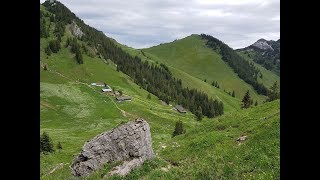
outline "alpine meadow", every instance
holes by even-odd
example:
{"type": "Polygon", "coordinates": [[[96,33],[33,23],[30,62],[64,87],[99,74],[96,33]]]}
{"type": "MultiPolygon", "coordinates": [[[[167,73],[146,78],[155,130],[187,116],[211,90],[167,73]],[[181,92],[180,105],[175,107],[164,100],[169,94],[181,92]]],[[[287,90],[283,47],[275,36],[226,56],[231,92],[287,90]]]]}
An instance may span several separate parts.
{"type": "Polygon", "coordinates": [[[256,179],[280,179],[280,40],[270,40],[260,39],[247,47],[234,49],[226,43],[214,37],[214,33],[193,33],[173,41],[141,48],[134,48],[119,42],[99,29],[89,25],[61,2],[54,0],[48,0],[40,4],[40,179],[256,179]]]}

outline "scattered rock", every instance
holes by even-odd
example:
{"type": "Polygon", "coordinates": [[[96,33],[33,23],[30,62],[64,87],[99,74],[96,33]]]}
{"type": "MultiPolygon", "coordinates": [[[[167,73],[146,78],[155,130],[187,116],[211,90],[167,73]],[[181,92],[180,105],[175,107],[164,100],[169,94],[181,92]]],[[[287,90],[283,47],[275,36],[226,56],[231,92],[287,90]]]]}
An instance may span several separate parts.
{"type": "Polygon", "coordinates": [[[237,140],[238,142],[242,142],[246,140],[247,138],[248,137],[244,135],[244,136],[239,137],[237,140]]]}
{"type": "Polygon", "coordinates": [[[74,160],[73,164],[71,166],[73,176],[86,176],[96,170],[100,169],[105,163],[119,161],[124,161],[123,165],[119,166],[116,170],[112,171],[112,174],[118,174],[123,175],[131,171],[131,169],[136,167],[142,164],[146,159],[150,159],[154,158],[154,153],[152,149],[152,142],[151,137],[150,128],[148,124],[145,120],[139,118],[137,120],[129,122],[114,129],[103,133],[95,137],[84,145],[81,152],[74,160]]]}
{"type": "Polygon", "coordinates": [[[168,146],[163,145],[160,147],[164,149],[168,146]]]}
{"type": "Polygon", "coordinates": [[[164,167],[162,167],[161,170],[165,172],[168,172],[170,170],[168,168],[164,167]]]}
{"type": "Polygon", "coordinates": [[[119,175],[123,176],[127,174],[133,169],[143,164],[144,161],[143,158],[139,157],[140,158],[135,158],[130,161],[126,161],[121,165],[117,166],[112,169],[112,171],[110,171],[108,175],[111,176],[116,174],[119,175]]]}
{"type": "Polygon", "coordinates": [[[170,171],[168,170],[171,169],[170,163],[167,167],[161,167],[160,169],[165,172],[166,172],[170,171]]]}
{"type": "Polygon", "coordinates": [[[176,142],[172,142],[173,146],[172,144],[172,147],[180,147],[180,145],[176,142]]]}

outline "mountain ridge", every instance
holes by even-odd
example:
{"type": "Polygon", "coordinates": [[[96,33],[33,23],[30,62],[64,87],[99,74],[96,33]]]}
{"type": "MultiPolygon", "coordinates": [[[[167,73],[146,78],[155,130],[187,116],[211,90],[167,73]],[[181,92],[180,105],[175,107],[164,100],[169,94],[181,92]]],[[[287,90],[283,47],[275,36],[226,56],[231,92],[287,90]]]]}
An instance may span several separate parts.
{"type": "MultiPolygon", "coordinates": [[[[76,37],[70,30],[68,20],[74,20],[68,17],[68,12],[59,13],[59,9],[53,13],[41,12],[47,9],[40,7],[41,20],[43,33],[40,37],[40,133],[46,132],[52,140],[54,146],[60,144],[61,148],[56,148],[54,153],[40,153],[40,179],[74,179],[70,169],[71,162],[87,141],[99,134],[139,117],[144,118],[150,126],[153,148],[156,158],[152,161],[147,161],[123,178],[128,179],[188,179],[192,178],[201,179],[279,179],[280,175],[280,140],[280,101],[263,103],[263,97],[252,94],[254,100],[261,98],[258,105],[245,110],[240,108],[242,94],[236,92],[236,98],[223,91],[224,83],[219,82],[220,88],[211,85],[208,79],[204,82],[204,76],[196,77],[161,63],[161,59],[143,50],[138,50],[126,47],[109,39],[105,41],[101,38],[108,37],[82,24],[80,20],[76,21],[81,31],[86,35],[82,37],[76,37]],[[146,70],[153,72],[152,69],[157,69],[157,73],[149,73],[141,82],[156,80],[151,78],[164,76],[168,79],[182,77],[177,83],[184,87],[179,96],[189,93],[188,89],[196,89],[203,94],[223,102],[224,114],[211,118],[204,116],[201,121],[187,109],[187,113],[179,113],[173,108],[177,103],[171,100],[169,105],[161,102],[158,98],[139,82],[140,78],[135,78],[132,74],[139,76],[139,71],[146,70]],[[103,82],[119,93],[132,97],[132,101],[118,103],[112,94],[107,94],[101,91],[101,87],[92,86],[92,82],[103,82]],[[172,137],[176,124],[181,121],[185,133],[172,137]],[[141,61],[136,69],[121,63],[132,62],[137,62],[140,57],[141,61]],[[77,62],[77,53],[82,55],[82,63],[77,62]],[[57,52],[46,51],[51,45],[57,52]],[[238,142],[239,137],[245,137],[247,138],[238,142]],[[143,68],[148,64],[150,69],[143,68]],[[123,53],[119,48],[126,49],[123,53]],[[132,72],[125,71],[131,69],[132,72]]],[[[107,163],[100,169],[92,173],[87,179],[120,179],[116,176],[107,177],[105,176],[122,162],[107,163]]],[[[189,41],[199,46],[193,48],[200,56],[204,54],[214,58],[220,56],[208,48],[204,48],[205,41],[189,41]]],[[[194,96],[193,100],[206,104],[205,96],[194,96]]],[[[218,64],[233,72],[220,58],[218,64]]],[[[156,89],[165,87],[169,88],[167,83],[161,83],[156,89]]],[[[198,112],[205,108],[196,107],[198,112]]],[[[174,94],[173,90],[164,95],[174,94]]],[[[133,67],[138,64],[131,63],[133,67]]],[[[197,53],[189,53],[195,56],[197,53]]]]}
{"type": "Polygon", "coordinates": [[[251,59],[255,62],[261,65],[267,69],[274,72],[275,74],[279,75],[280,73],[280,39],[276,40],[277,41],[271,40],[259,39],[259,40],[252,44],[244,48],[236,49],[236,53],[237,52],[246,56],[251,59]]]}

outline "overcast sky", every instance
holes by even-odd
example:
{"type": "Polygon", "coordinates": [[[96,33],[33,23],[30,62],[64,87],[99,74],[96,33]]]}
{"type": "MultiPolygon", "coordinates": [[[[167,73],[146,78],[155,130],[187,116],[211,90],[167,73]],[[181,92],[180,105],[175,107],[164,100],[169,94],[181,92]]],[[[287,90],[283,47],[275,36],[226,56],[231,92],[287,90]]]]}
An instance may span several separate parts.
{"type": "MultiPolygon", "coordinates": [[[[245,47],[253,43],[261,38],[268,40],[278,40],[280,37],[280,0],[72,0],[59,0],[65,5],[81,19],[87,24],[97,29],[102,31],[108,36],[113,38],[123,44],[136,48],[143,48],[183,38],[192,34],[199,34],[203,33],[211,35],[219,39],[235,49],[245,47]]],[[[44,3],[44,0],[39,1],[44,3]]]]}

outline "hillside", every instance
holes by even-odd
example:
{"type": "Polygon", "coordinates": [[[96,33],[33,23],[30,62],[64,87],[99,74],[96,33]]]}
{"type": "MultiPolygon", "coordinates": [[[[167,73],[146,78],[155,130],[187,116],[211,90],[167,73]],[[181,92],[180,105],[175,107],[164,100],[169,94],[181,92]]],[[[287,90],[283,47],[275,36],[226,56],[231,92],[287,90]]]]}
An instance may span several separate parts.
{"type": "MultiPolygon", "coordinates": [[[[279,118],[280,104],[279,100],[243,110],[240,109],[240,97],[233,98],[223,91],[186,72],[181,69],[170,66],[168,72],[165,65],[160,65],[161,59],[154,55],[130,48],[120,44],[96,30],[86,25],[59,2],[55,1],[57,8],[47,1],[44,5],[40,5],[40,81],[40,134],[47,132],[53,141],[56,151],[48,154],[40,153],[40,179],[74,179],[71,173],[70,166],[74,158],[80,151],[84,143],[101,133],[140,117],[146,120],[149,124],[152,137],[152,145],[157,157],[152,161],[148,161],[125,177],[125,179],[186,179],[190,178],[199,179],[241,179],[256,178],[279,179],[279,118]],[[178,82],[176,87],[180,87],[178,77],[183,85],[189,89],[182,89],[184,93],[189,93],[191,88],[198,88],[210,97],[223,102],[225,112],[209,119],[206,115],[201,121],[196,121],[196,116],[188,110],[186,114],[181,114],[172,108],[177,102],[171,99],[170,105],[165,105],[153,94],[148,92],[146,87],[135,76],[138,72],[133,63],[128,66],[125,61],[135,63],[140,68],[149,67],[145,62],[152,64],[150,69],[146,68],[153,77],[160,77],[164,74],[166,78],[161,83],[178,82]],[[132,97],[132,101],[118,103],[114,97],[102,92],[100,87],[92,86],[92,82],[104,82],[114,90],[121,91],[125,95],[132,97]],[[182,121],[187,133],[172,138],[172,133],[178,120],[182,121]],[[242,135],[248,135],[247,140],[238,145],[236,139],[242,135]],[[56,148],[59,141],[62,146],[61,150],[56,148]],[[154,71],[160,76],[154,76],[154,71]],[[77,36],[84,33],[83,37],[77,36]],[[141,57],[142,63],[138,62],[141,57]]],[[[104,168],[83,179],[100,179],[118,163],[107,163],[104,168]]],[[[118,177],[111,177],[107,179],[122,179],[118,177]]],[[[207,102],[204,98],[201,102],[207,102]]]]}
{"type": "MultiPolygon", "coordinates": [[[[247,90],[250,90],[252,97],[260,102],[264,100],[263,96],[257,94],[253,88],[248,84],[238,77],[236,73],[229,67],[227,63],[222,60],[219,54],[206,47],[206,42],[198,35],[192,35],[185,38],[169,43],[162,44],[160,45],[145,49],[142,50],[148,56],[152,57],[158,61],[166,64],[173,69],[177,69],[203,81],[206,79],[207,84],[211,85],[212,81],[217,81],[222,91],[225,90],[228,92],[232,92],[234,89],[236,98],[241,99],[247,90]]],[[[184,76],[177,76],[182,79],[184,76]]]]}
{"type": "MultiPolygon", "coordinates": [[[[45,52],[45,48],[52,37],[55,25],[52,21],[48,38],[40,38],[40,129],[41,133],[45,131],[49,134],[55,145],[59,142],[61,142],[63,149],[52,154],[46,155],[41,154],[40,169],[40,174],[42,179],[66,179],[72,177],[68,166],[72,161],[73,155],[79,152],[82,146],[87,140],[104,131],[111,129],[121,123],[140,117],[145,118],[150,123],[153,142],[155,146],[164,139],[170,138],[176,121],[181,120],[187,123],[189,127],[199,124],[194,115],[189,112],[186,114],[180,114],[173,110],[171,106],[166,106],[161,104],[157,97],[151,94],[151,99],[147,99],[148,92],[144,90],[137,85],[126,75],[116,70],[116,66],[109,60],[105,60],[101,59],[96,56],[93,57],[83,54],[83,64],[79,65],[74,58],[74,54],[70,52],[70,47],[66,48],[65,44],[68,38],[73,36],[67,26],[64,35],[61,40],[61,49],[56,53],[52,53],[49,57],[45,52]],[[126,95],[133,97],[132,102],[121,103],[117,103],[113,97],[102,93],[100,88],[89,85],[93,82],[104,82],[111,86],[113,89],[120,90],[126,95]],[[62,168],[51,172],[51,171],[61,163],[64,164],[62,168]],[[45,65],[48,70],[43,70],[45,65]]],[[[41,9],[46,13],[50,14],[42,5],[41,9]]],[[[48,25],[49,18],[46,18],[46,24],[48,25]]],[[[78,42],[85,44],[81,41],[78,42]]]]}
{"type": "Polygon", "coordinates": [[[249,54],[240,51],[238,54],[250,62],[252,62],[260,71],[260,75],[258,77],[258,82],[260,82],[266,86],[268,88],[270,88],[277,80],[279,87],[280,85],[280,78],[276,73],[266,69],[266,68],[261,65],[257,63],[251,58],[247,55],[249,54]]]}
{"type": "MultiPolygon", "coordinates": [[[[185,134],[177,136],[169,140],[161,142],[156,151],[158,155],[157,159],[153,161],[149,161],[126,176],[126,179],[228,179],[280,179],[280,101],[278,100],[239,112],[235,112],[225,115],[213,120],[207,120],[202,124],[190,130],[185,134]],[[238,141],[239,137],[246,137],[245,140],[238,141]]],[[[111,167],[107,167],[105,170],[101,170],[95,175],[88,179],[94,179],[105,174],[111,167]]],[[[114,177],[113,179],[118,179],[118,177],[114,177]]]]}
{"type": "Polygon", "coordinates": [[[276,41],[272,40],[268,41],[264,39],[260,39],[253,44],[249,46],[244,48],[238,49],[236,51],[246,55],[247,56],[255,62],[261,65],[268,70],[272,71],[273,72],[279,76],[280,74],[280,39],[276,41]]]}

